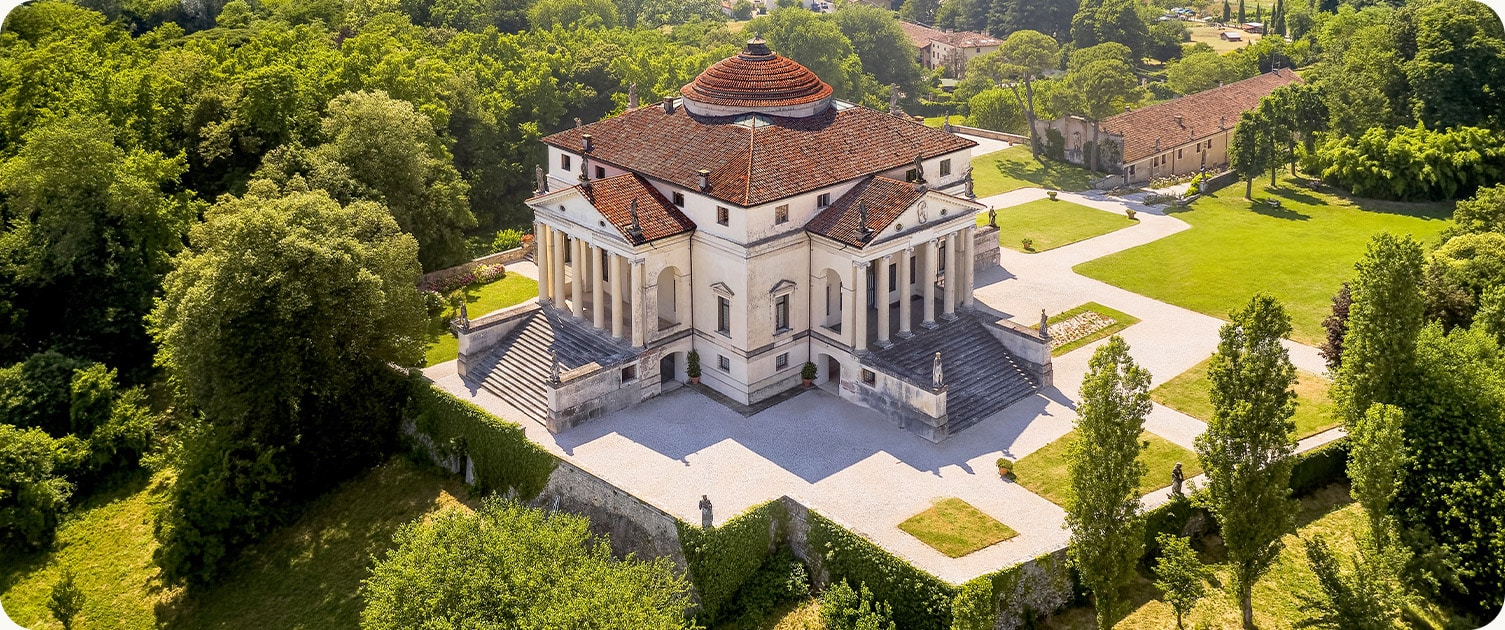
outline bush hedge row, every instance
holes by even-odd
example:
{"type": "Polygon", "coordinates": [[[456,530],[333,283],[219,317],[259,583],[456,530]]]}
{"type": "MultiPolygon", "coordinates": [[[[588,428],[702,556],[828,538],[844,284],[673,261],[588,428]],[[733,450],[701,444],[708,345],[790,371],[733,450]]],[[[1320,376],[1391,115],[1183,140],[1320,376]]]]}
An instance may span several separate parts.
{"type": "Polygon", "coordinates": [[[527,439],[521,426],[499,419],[478,407],[437,388],[415,370],[410,376],[410,397],[406,416],[414,421],[418,432],[429,437],[444,457],[467,453],[474,463],[476,485],[481,491],[505,492],[512,487],[520,500],[526,501],[540,494],[558,461],[554,456],[527,439]]]}
{"type": "Polygon", "coordinates": [[[1300,497],[1331,484],[1347,480],[1346,468],[1349,446],[1348,438],[1342,438],[1306,452],[1295,455],[1295,460],[1289,484],[1293,496],[1300,497]]]}
{"type": "Polygon", "coordinates": [[[699,617],[702,624],[709,625],[717,620],[735,600],[740,589],[774,551],[773,524],[785,518],[786,512],[781,502],[774,500],[754,507],[714,528],[707,529],[677,521],[680,541],[686,558],[690,578],[700,598],[701,610],[699,617]]]}
{"type": "Polygon", "coordinates": [[[813,549],[821,555],[824,568],[833,582],[845,579],[855,588],[865,583],[876,599],[888,602],[893,607],[893,619],[900,628],[919,630],[944,630],[950,626],[952,601],[957,595],[956,588],[889,553],[862,537],[812,511],[809,515],[809,541],[813,549]]]}

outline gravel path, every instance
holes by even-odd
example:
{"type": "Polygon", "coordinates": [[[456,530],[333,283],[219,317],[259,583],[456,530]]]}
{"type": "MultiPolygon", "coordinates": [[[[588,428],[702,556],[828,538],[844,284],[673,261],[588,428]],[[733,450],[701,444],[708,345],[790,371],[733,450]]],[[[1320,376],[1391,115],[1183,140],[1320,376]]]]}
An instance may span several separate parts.
{"type": "MultiPolygon", "coordinates": [[[[545,448],[687,522],[698,522],[700,494],[710,496],[718,524],[751,506],[787,494],[940,578],[956,584],[1060,548],[1068,539],[1062,508],[997,476],[993,460],[1002,455],[1018,460],[1070,431],[1080,385],[1098,341],[1054,359],[1054,385],[938,445],[931,444],[889,423],[876,413],[815,389],[747,418],[685,388],[554,436],[535,423],[524,424],[527,435],[545,448]],[[958,559],[948,558],[897,528],[899,523],[945,497],[959,497],[1018,531],[1021,535],[958,559]]],[[[1120,333],[1158,385],[1202,361],[1214,352],[1221,320],[1142,296],[1072,273],[1075,264],[1162,238],[1191,226],[1135,199],[1062,192],[1059,198],[1108,212],[1139,211],[1137,225],[1035,255],[1002,249],[1002,267],[976,276],[978,308],[1029,325],[1038,325],[1040,310],[1055,314],[1092,300],[1142,319],[1120,333]]],[[[1205,423],[1157,404],[1146,422],[1147,429],[1189,450],[1205,423]]],[[[439,385],[503,417],[520,417],[500,400],[461,382],[450,362],[424,370],[439,385]]],[[[1288,343],[1296,367],[1320,374],[1326,369],[1315,348],[1288,343]]],[[[1003,208],[1046,196],[1044,190],[1031,187],[979,200],[1003,208]]],[[[1342,435],[1335,429],[1300,442],[1304,451],[1342,435]]],[[[1165,502],[1165,489],[1145,495],[1146,507],[1165,502]]],[[[537,274],[529,262],[508,266],[524,275],[537,274]]]]}

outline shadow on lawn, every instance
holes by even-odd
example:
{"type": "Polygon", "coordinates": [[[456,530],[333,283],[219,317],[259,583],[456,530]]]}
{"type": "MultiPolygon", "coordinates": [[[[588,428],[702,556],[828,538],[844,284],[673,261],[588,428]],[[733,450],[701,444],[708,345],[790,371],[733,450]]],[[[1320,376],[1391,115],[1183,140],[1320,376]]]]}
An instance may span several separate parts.
{"type": "MultiPolygon", "coordinates": [[[[129,499],[147,488],[151,481],[151,474],[141,468],[117,473],[103,480],[85,496],[80,503],[72,507],[59,524],[59,530],[71,520],[80,518],[91,510],[103,507],[115,502],[129,499]]],[[[18,552],[0,566],[0,592],[8,592],[18,583],[54,561],[61,550],[55,541],[38,550],[18,552]]]]}

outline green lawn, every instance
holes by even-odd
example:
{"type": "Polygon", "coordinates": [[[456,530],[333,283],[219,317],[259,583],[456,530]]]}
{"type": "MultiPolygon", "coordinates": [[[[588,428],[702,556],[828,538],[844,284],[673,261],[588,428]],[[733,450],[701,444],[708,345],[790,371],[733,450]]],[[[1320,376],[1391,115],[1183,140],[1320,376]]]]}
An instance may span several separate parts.
{"type": "Polygon", "coordinates": [[[1046,320],[1049,326],[1070,318],[1084,312],[1091,311],[1107,317],[1113,319],[1115,323],[1087,336],[1059,346],[1052,350],[1052,356],[1059,356],[1103,338],[1107,337],[1141,321],[1139,318],[1105,306],[1095,302],[1090,302],[1050,317],[1046,320]]]}
{"type": "Polygon", "coordinates": [[[972,160],[975,193],[978,198],[1026,187],[1038,187],[1070,191],[1087,190],[1090,186],[1090,174],[1084,169],[1067,163],[1050,160],[1038,161],[1033,158],[1028,147],[1017,146],[977,157],[972,160]]]}
{"type": "Polygon", "coordinates": [[[188,597],[180,589],[164,588],[150,559],[157,546],[152,534],[152,507],[165,499],[166,478],[149,479],[141,473],[88,498],[68,516],[51,551],[7,557],[0,564],[0,599],[12,620],[34,630],[60,628],[44,605],[61,563],[71,567],[86,603],[76,628],[349,628],[358,626],[361,603],[358,591],[372,556],[389,548],[397,526],[447,506],[459,505],[466,492],[456,479],[396,457],[312,503],[296,521],[247,550],[214,587],[188,597]]]}
{"type": "Polygon", "coordinates": [[[946,498],[938,501],[930,508],[902,522],[898,527],[949,557],[955,558],[964,556],[997,543],[1018,536],[1016,532],[1006,525],[987,515],[959,498],[946,498]]]}
{"type": "MultiPolygon", "coordinates": [[[[1335,415],[1335,406],[1328,394],[1330,382],[1321,376],[1298,369],[1295,389],[1297,396],[1297,405],[1293,419],[1296,426],[1293,438],[1298,440],[1339,425],[1335,415]]],[[[1204,421],[1211,420],[1213,410],[1209,395],[1211,384],[1208,375],[1209,359],[1202,362],[1152,390],[1151,395],[1156,402],[1204,421]]]]}
{"type": "MultiPolygon", "coordinates": [[[[1059,505],[1064,505],[1070,482],[1067,463],[1067,448],[1076,434],[1072,431],[1018,461],[1013,468],[1014,480],[1027,489],[1059,505]]],[[[1138,491],[1142,495],[1170,485],[1171,472],[1176,462],[1182,463],[1185,479],[1203,472],[1194,453],[1148,431],[1141,433],[1142,440],[1149,442],[1149,446],[1140,456],[1148,469],[1141,480],[1138,491]]]]}
{"type": "MultiPolygon", "coordinates": [[[[485,285],[466,287],[465,292],[468,317],[473,318],[536,298],[539,294],[536,281],[516,273],[508,273],[500,280],[485,285]]],[[[456,311],[447,308],[444,312],[429,321],[427,335],[426,367],[456,359],[458,352],[457,338],[449,331],[449,322],[457,316],[456,311]]]]}
{"type": "MultiPolygon", "coordinates": [[[[1367,527],[1367,519],[1361,506],[1350,499],[1345,485],[1334,485],[1316,492],[1301,500],[1297,531],[1282,538],[1284,546],[1272,568],[1254,585],[1253,606],[1256,626],[1262,630],[1290,630],[1305,616],[1300,609],[1300,596],[1320,596],[1320,590],[1306,558],[1302,539],[1322,534],[1343,559],[1344,567],[1356,549],[1355,536],[1367,527]]],[[[1217,586],[1231,584],[1231,575],[1222,546],[1215,537],[1203,538],[1202,562],[1212,564],[1215,579],[1209,583],[1207,594],[1185,618],[1184,628],[1237,628],[1241,626],[1241,613],[1237,601],[1229,591],[1217,586]]],[[[1119,630],[1158,630],[1175,627],[1174,611],[1158,598],[1161,594],[1153,585],[1151,576],[1141,573],[1126,593],[1133,610],[1114,626],[1119,630]]],[[[1424,602],[1407,612],[1407,627],[1427,628],[1471,627],[1430,602],[1424,602]]],[[[1093,608],[1089,605],[1067,609],[1048,618],[1042,627],[1054,630],[1095,629],[1093,608]]]]}
{"type": "MultiPolygon", "coordinates": [[[[996,209],[1000,245],[1021,252],[1038,253],[1112,232],[1136,224],[1136,220],[1130,219],[1126,216],[1092,208],[1069,202],[1041,199],[1014,206],[996,209]],[[1032,240],[1031,249],[1025,249],[1022,242],[1025,237],[1032,240]]],[[[987,215],[983,212],[978,219],[978,225],[987,225],[987,215]]]]}
{"type": "Polygon", "coordinates": [[[1244,305],[1257,290],[1269,293],[1281,300],[1293,319],[1293,340],[1310,345],[1320,345],[1325,335],[1320,323],[1330,312],[1332,295],[1349,279],[1371,236],[1381,231],[1412,235],[1430,244],[1438,241],[1438,233],[1447,226],[1452,204],[1432,203],[1423,204],[1344,199],[1332,194],[1301,189],[1286,180],[1279,189],[1256,188],[1256,198],[1279,197],[1284,207],[1278,210],[1242,199],[1242,184],[1236,184],[1197,201],[1175,215],[1193,227],[1145,245],[1077,265],[1074,271],[1147,296],[1219,318],[1244,305]]]}

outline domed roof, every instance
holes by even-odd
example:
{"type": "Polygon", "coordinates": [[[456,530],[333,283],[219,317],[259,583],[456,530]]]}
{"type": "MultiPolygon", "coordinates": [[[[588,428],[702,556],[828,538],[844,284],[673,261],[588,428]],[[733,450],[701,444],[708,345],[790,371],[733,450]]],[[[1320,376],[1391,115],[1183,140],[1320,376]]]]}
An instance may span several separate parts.
{"type": "Polygon", "coordinates": [[[795,61],[773,53],[762,38],[754,37],[740,54],[720,61],[705,70],[691,83],[681,89],[685,107],[693,113],[708,116],[725,116],[749,113],[762,113],[780,116],[803,117],[822,112],[830,106],[833,89],[811,71],[795,61]]]}

